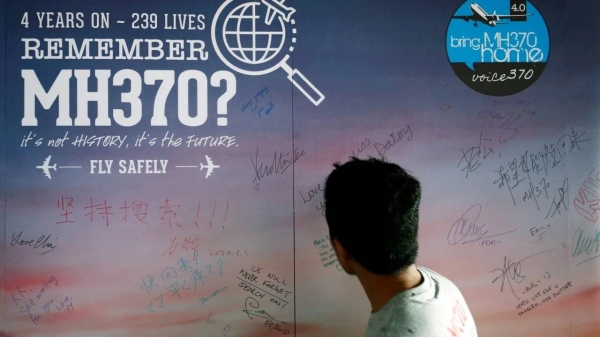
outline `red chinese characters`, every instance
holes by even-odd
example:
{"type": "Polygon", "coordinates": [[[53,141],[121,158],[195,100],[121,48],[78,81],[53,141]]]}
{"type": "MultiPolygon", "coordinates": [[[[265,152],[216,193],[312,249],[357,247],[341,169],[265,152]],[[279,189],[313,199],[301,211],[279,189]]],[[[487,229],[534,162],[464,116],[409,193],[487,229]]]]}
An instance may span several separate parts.
{"type": "Polygon", "coordinates": [[[61,198],[57,200],[57,205],[61,212],[60,215],[63,219],[60,221],[56,222],[56,224],[71,223],[74,221],[69,218],[73,213],[74,207],[73,202],[74,204],[74,199],[71,197],[65,196],[61,196],[61,198]]]}
{"type": "Polygon", "coordinates": [[[176,251],[179,246],[181,251],[182,250],[186,252],[192,250],[192,251],[198,249],[199,238],[197,235],[193,237],[189,237],[179,238],[176,236],[170,239],[171,243],[169,248],[165,251],[164,251],[162,255],[166,254],[171,255],[176,251]]]}
{"type": "Polygon", "coordinates": [[[161,225],[165,225],[168,224],[170,228],[174,225],[178,226],[179,227],[183,227],[176,221],[177,217],[177,213],[174,211],[182,207],[180,206],[182,205],[174,205],[170,204],[171,199],[167,198],[163,203],[165,204],[159,207],[159,209],[164,212],[163,213],[160,219],[161,221],[161,225]]]}
{"type": "Polygon", "coordinates": [[[89,212],[85,214],[85,217],[89,217],[91,223],[94,221],[94,215],[96,214],[102,218],[107,226],[109,226],[109,217],[114,214],[109,210],[113,207],[108,205],[106,200],[102,203],[94,204],[93,199],[94,198],[90,198],[90,205],[83,208],[89,212]]]}

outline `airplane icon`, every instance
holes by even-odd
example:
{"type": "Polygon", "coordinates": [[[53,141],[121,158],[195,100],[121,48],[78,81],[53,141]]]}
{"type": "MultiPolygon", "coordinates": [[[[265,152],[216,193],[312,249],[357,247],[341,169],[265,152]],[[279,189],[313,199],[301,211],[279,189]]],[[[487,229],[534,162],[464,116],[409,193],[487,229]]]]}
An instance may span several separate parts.
{"type": "Polygon", "coordinates": [[[273,0],[262,0],[262,3],[267,6],[267,12],[265,18],[265,23],[270,26],[272,22],[276,15],[278,14],[287,22],[289,22],[291,17],[296,11],[294,8],[288,7],[283,4],[285,0],[279,0],[281,1],[273,0]]]}
{"type": "Polygon", "coordinates": [[[215,168],[220,168],[220,166],[218,165],[214,165],[210,157],[206,155],[205,155],[207,162],[206,166],[201,163],[200,164],[200,170],[202,170],[205,168],[207,168],[207,172],[205,178],[208,178],[212,173],[215,168]]]}
{"type": "Polygon", "coordinates": [[[50,163],[51,155],[46,158],[41,166],[36,166],[37,169],[42,169],[46,177],[48,177],[48,179],[51,179],[50,169],[54,169],[54,171],[57,171],[56,166],[56,162],[55,164],[51,166],[49,165],[50,163]]]}
{"type": "Polygon", "coordinates": [[[495,26],[498,24],[506,24],[509,22],[498,22],[499,20],[504,19],[508,19],[512,18],[521,17],[531,16],[532,14],[499,15],[497,15],[495,10],[490,16],[479,4],[475,3],[470,4],[470,8],[473,14],[464,16],[453,16],[452,19],[461,19],[468,22],[473,21],[475,27],[478,27],[477,23],[481,22],[490,26],[495,26]]]}

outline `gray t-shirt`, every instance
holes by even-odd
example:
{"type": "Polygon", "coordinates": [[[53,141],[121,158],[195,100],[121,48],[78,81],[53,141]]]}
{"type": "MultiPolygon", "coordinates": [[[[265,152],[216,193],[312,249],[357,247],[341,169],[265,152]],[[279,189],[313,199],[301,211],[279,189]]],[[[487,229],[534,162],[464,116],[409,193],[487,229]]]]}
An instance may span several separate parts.
{"type": "Polygon", "coordinates": [[[419,286],[396,294],[382,309],[375,313],[371,313],[365,337],[477,337],[475,322],[460,291],[451,281],[429,269],[417,267],[424,279],[419,286]]]}

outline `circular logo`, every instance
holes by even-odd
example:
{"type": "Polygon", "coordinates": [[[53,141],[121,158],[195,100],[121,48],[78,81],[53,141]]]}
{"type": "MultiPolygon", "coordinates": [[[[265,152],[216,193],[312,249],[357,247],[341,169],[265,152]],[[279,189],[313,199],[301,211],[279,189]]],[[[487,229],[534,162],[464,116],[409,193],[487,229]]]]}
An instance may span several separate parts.
{"type": "Polygon", "coordinates": [[[283,1],[279,2],[265,0],[261,2],[255,1],[246,1],[228,0],[221,5],[213,20],[211,31],[211,35],[216,53],[223,62],[232,69],[240,73],[248,75],[263,75],[271,72],[281,67],[289,58],[294,49],[296,28],[292,28],[296,22],[290,17],[296,10],[283,6],[283,1]]]}
{"type": "Polygon", "coordinates": [[[224,23],[222,32],[225,37],[224,41],[228,52],[241,62],[252,64],[259,64],[267,62],[277,55],[283,49],[284,39],[286,29],[282,22],[277,21],[269,26],[262,25],[261,18],[257,13],[258,3],[246,3],[238,6],[227,16],[224,23]]]}
{"type": "Polygon", "coordinates": [[[529,1],[513,0],[478,0],[478,3],[467,1],[456,10],[449,23],[446,36],[446,45],[447,55],[452,68],[461,81],[477,92],[492,96],[508,96],[525,90],[537,80],[544,70],[549,57],[550,41],[547,26],[540,12],[529,1]]]}

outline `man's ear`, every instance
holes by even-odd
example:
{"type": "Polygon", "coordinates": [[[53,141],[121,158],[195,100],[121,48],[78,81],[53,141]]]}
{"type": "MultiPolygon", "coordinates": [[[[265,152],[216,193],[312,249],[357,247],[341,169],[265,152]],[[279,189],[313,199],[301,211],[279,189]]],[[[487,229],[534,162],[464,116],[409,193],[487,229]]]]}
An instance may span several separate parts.
{"type": "Polygon", "coordinates": [[[332,241],[332,245],[337,256],[339,261],[340,260],[346,261],[350,258],[348,252],[338,239],[333,239],[332,241]]]}
{"type": "Polygon", "coordinates": [[[334,250],[338,259],[339,264],[344,270],[344,271],[350,275],[355,275],[354,266],[352,262],[352,258],[348,251],[337,239],[333,239],[331,242],[334,250]]]}

